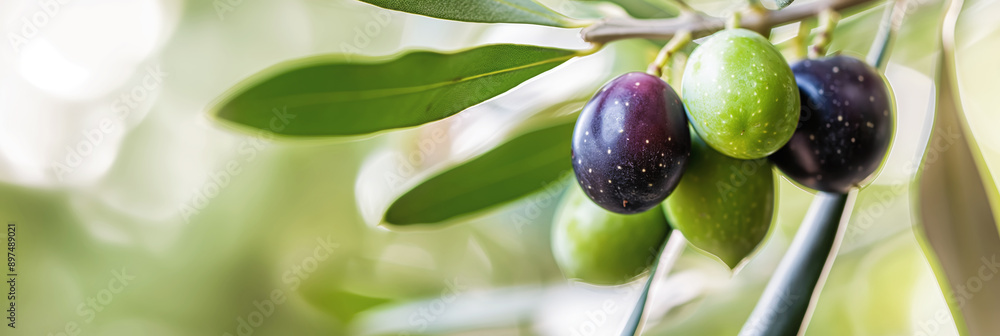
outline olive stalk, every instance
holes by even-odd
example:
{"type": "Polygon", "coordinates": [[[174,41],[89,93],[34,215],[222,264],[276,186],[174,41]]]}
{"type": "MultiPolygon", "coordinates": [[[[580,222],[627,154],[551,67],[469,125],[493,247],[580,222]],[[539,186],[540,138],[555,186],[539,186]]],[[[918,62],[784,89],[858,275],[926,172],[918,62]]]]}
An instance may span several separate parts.
{"type": "Polygon", "coordinates": [[[727,20],[725,28],[728,29],[736,29],[741,27],[741,17],[742,17],[741,13],[737,11],[732,13],[727,20]]]}
{"type": "Polygon", "coordinates": [[[647,318],[645,309],[651,286],[655,279],[665,276],[672,268],[676,261],[682,253],[687,243],[680,231],[672,230],[669,237],[662,247],[660,252],[650,269],[649,274],[634,308],[622,331],[621,336],[636,336],[641,334],[641,327],[647,318]]]}
{"type": "Polygon", "coordinates": [[[793,39],[793,47],[797,59],[802,59],[807,57],[807,53],[808,45],[807,39],[812,27],[807,21],[801,21],[799,25],[798,31],[796,35],[793,39]]]}
{"type": "Polygon", "coordinates": [[[685,45],[691,41],[691,36],[689,31],[682,31],[676,35],[662,48],[653,62],[647,67],[647,73],[662,78],[667,77],[663,80],[669,83],[669,71],[664,75],[663,69],[668,63],[673,55],[682,49],[685,45]]]}
{"type": "Polygon", "coordinates": [[[820,30],[809,49],[809,58],[819,58],[826,55],[827,48],[832,39],[833,34],[837,23],[840,17],[838,13],[830,9],[825,9],[819,14],[820,30]]]}
{"type": "MultiPolygon", "coordinates": [[[[635,38],[668,39],[682,31],[689,31],[694,39],[709,35],[724,28],[726,23],[725,19],[694,12],[667,19],[610,18],[599,21],[594,24],[583,29],[580,34],[584,40],[590,42],[604,43],[622,39],[635,38]]],[[[767,30],[771,27],[798,21],[816,16],[824,10],[829,9],[839,11],[859,6],[872,4],[879,0],[821,0],[774,11],[758,8],[750,8],[744,12],[740,19],[739,26],[757,30],[767,30]]]]}
{"type": "MultiPolygon", "coordinates": [[[[738,336],[777,336],[802,335],[805,331],[827,275],[834,261],[852,206],[848,194],[819,192],[813,202],[789,249],[783,258],[750,316],[738,336]]],[[[889,5],[868,57],[868,62],[883,72],[887,63],[890,43],[902,20],[904,0],[896,0],[894,5],[889,5]]],[[[852,196],[859,192],[856,188],[851,191],[852,196]]]]}

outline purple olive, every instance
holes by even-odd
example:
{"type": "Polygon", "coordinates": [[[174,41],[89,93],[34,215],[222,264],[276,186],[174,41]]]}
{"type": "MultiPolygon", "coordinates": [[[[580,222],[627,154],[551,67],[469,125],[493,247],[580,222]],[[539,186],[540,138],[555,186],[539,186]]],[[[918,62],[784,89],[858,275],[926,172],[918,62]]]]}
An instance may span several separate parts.
{"type": "Polygon", "coordinates": [[[796,182],[810,188],[822,191],[843,193],[860,184],[878,168],[885,157],[893,135],[894,124],[893,109],[890,91],[882,76],[872,67],[857,59],[845,56],[836,56],[822,59],[804,60],[792,66],[801,97],[801,112],[797,129],[789,142],[770,157],[779,169],[796,182]]]}
{"type": "Polygon", "coordinates": [[[608,83],[586,104],[576,123],[572,144],[572,162],[577,180],[584,191],[594,202],[609,211],[624,214],[640,213],[659,205],[677,186],[689,157],[691,145],[684,108],[679,97],[670,86],[658,77],[643,73],[634,72],[621,75],[608,83]]]}

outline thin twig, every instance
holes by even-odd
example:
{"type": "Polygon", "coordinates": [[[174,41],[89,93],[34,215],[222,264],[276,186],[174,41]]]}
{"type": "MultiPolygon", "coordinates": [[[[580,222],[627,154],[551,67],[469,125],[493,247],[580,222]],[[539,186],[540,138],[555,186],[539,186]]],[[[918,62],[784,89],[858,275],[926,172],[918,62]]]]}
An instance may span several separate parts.
{"type": "Polygon", "coordinates": [[[670,234],[670,236],[661,248],[660,253],[655,260],[645,284],[633,310],[620,335],[623,336],[636,336],[641,334],[642,327],[648,316],[645,309],[650,292],[651,286],[656,279],[665,277],[671,270],[687,244],[686,240],[680,231],[673,230],[670,234]]]}
{"type": "Polygon", "coordinates": [[[840,18],[838,13],[828,8],[820,12],[819,19],[820,32],[817,35],[809,49],[809,58],[818,58],[826,55],[827,47],[832,40],[832,38],[836,25],[840,18]]]}
{"type": "Polygon", "coordinates": [[[740,12],[732,12],[726,22],[726,29],[736,29],[742,27],[741,24],[741,20],[742,16],[740,12]]]}
{"type": "Polygon", "coordinates": [[[890,46],[892,42],[894,34],[900,28],[905,11],[907,0],[895,0],[893,4],[888,4],[883,16],[879,31],[867,56],[867,62],[881,71],[884,71],[887,64],[888,57],[891,50],[890,46]]]}
{"type": "Polygon", "coordinates": [[[800,22],[798,31],[796,35],[793,40],[793,46],[795,53],[797,59],[802,59],[806,58],[807,54],[808,43],[807,40],[809,36],[812,29],[810,22],[808,20],[804,20],[800,22]]]}
{"type": "MultiPolygon", "coordinates": [[[[694,14],[665,19],[655,19],[611,18],[600,21],[582,30],[581,35],[585,41],[601,43],[630,38],[668,39],[682,30],[689,30],[694,38],[702,37],[723,29],[725,25],[725,19],[710,16],[703,14],[694,14]]],[[[740,26],[751,28],[755,30],[765,27],[771,27],[797,21],[816,16],[826,8],[839,11],[849,8],[872,3],[879,0],[821,0],[814,2],[793,6],[777,11],[747,11],[742,17],[740,26]]]]}

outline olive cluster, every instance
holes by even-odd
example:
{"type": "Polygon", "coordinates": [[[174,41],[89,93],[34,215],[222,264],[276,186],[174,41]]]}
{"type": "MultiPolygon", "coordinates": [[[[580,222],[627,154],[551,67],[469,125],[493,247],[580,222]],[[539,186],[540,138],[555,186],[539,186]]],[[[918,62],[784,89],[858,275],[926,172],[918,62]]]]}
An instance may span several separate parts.
{"type": "Polygon", "coordinates": [[[558,264],[568,277],[596,284],[615,284],[628,281],[646,271],[672,227],[681,231],[692,245],[734,268],[754,251],[768,232],[774,211],[775,187],[772,164],[798,185],[821,191],[844,192],[864,182],[877,170],[887,152],[894,129],[892,97],[883,77],[872,67],[855,58],[843,56],[801,60],[790,67],[778,50],[764,37],[746,29],[727,29],[714,34],[692,52],[683,73],[681,97],[659,76],[643,73],[626,73],[610,81],[586,104],[576,124],[572,141],[572,163],[579,187],[567,192],[553,226],[553,247],[558,264]]]}

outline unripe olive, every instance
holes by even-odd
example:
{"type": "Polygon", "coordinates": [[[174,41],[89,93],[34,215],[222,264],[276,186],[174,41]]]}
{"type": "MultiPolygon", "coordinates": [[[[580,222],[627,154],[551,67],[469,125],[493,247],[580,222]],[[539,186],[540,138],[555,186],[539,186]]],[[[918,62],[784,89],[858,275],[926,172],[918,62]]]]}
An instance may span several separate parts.
{"type": "Polygon", "coordinates": [[[639,214],[625,215],[610,212],[593,203],[580,188],[574,185],[567,191],[560,204],[554,220],[552,236],[552,248],[556,262],[567,278],[600,285],[614,285],[628,282],[646,271],[653,262],[660,248],[671,229],[658,206],[650,211],[639,214]]]}
{"type": "Polygon", "coordinates": [[[664,208],[667,217],[676,229],[682,232],[691,245],[704,252],[717,257],[732,269],[753,252],[766,236],[772,220],[775,197],[775,186],[770,162],[766,159],[740,160],[720,154],[696,137],[692,140],[692,152],[687,171],[673,194],[666,200],[664,208]]]}
{"type": "Polygon", "coordinates": [[[738,159],[756,159],[766,157],[781,148],[791,137],[795,129],[799,114],[799,96],[794,77],[784,58],[767,39],[756,33],[745,29],[728,29],[714,34],[694,51],[687,63],[682,80],[683,98],[691,124],[703,140],[710,146],[721,153],[738,159]]]}

